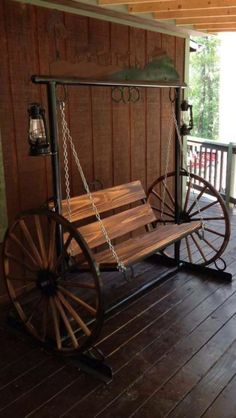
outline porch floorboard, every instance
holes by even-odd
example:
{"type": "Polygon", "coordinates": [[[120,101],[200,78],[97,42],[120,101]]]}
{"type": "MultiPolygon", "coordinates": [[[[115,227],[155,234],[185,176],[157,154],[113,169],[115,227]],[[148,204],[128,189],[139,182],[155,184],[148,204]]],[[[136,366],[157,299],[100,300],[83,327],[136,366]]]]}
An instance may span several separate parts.
{"type": "MultiPolygon", "coordinates": [[[[121,307],[106,320],[97,345],[107,357],[107,362],[113,369],[113,381],[106,385],[70,365],[65,365],[62,361],[38,346],[30,338],[6,324],[7,307],[1,307],[0,326],[1,339],[0,350],[0,418],[15,417],[65,417],[69,418],[88,417],[148,417],[235,418],[236,414],[236,272],[236,216],[232,214],[232,238],[224,257],[228,265],[227,270],[233,274],[233,283],[225,283],[212,277],[201,277],[200,273],[180,272],[128,305],[121,307]]],[[[105,292],[116,299],[129,293],[133,286],[137,287],[142,283],[149,280],[166,271],[168,267],[158,266],[151,260],[137,264],[135,273],[137,277],[133,283],[123,283],[124,279],[115,273],[104,273],[105,292]]]]}

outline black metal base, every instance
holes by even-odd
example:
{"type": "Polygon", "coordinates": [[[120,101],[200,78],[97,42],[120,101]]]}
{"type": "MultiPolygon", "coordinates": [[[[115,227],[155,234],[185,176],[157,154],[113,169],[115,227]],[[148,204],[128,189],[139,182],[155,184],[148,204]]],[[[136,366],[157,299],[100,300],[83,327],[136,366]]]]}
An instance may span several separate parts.
{"type": "Polygon", "coordinates": [[[81,369],[82,371],[107,384],[111,382],[113,376],[111,367],[102,360],[95,357],[89,352],[81,354],[66,357],[68,356],[63,357],[63,361],[71,366],[81,369]]]}
{"type": "Polygon", "coordinates": [[[137,299],[142,295],[146,293],[166,280],[170,278],[179,271],[179,268],[175,265],[172,264],[173,268],[166,272],[160,275],[156,278],[145,284],[145,285],[141,286],[135,291],[131,294],[130,294],[126,297],[119,300],[105,311],[105,316],[108,316],[118,308],[133,301],[137,299]]]}
{"type": "Polygon", "coordinates": [[[224,271],[205,266],[203,266],[188,262],[184,261],[181,261],[177,264],[174,258],[170,258],[160,254],[155,254],[154,256],[156,261],[162,264],[163,264],[171,266],[177,266],[177,271],[189,270],[190,271],[194,272],[198,272],[204,275],[208,276],[210,275],[222,280],[227,281],[232,281],[232,274],[224,271]]]}
{"type": "Polygon", "coordinates": [[[7,318],[7,324],[13,328],[27,339],[34,347],[38,346],[45,349],[45,351],[49,351],[53,354],[65,364],[75,367],[97,379],[103,382],[108,383],[112,382],[112,370],[110,366],[105,363],[105,359],[102,353],[93,348],[89,349],[86,353],[80,354],[81,353],[69,355],[54,351],[49,343],[45,344],[35,339],[29,334],[20,320],[19,320],[14,311],[9,311],[7,318]]]}
{"type": "Polygon", "coordinates": [[[190,270],[196,272],[202,272],[200,273],[208,276],[210,275],[222,280],[230,282],[232,281],[232,274],[221,270],[219,270],[205,266],[205,267],[191,263],[187,262],[181,262],[179,269],[182,270],[190,270]]]}

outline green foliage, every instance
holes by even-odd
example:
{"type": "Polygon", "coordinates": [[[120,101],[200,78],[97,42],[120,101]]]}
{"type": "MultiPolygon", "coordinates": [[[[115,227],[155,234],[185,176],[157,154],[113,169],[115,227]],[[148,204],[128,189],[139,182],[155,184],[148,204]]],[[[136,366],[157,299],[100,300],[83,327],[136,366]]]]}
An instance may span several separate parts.
{"type": "Polygon", "coordinates": [[[194,136],[210,139],[217,139],[219,132],[219,78],[220,70],[219,47],[220,40],[216,37],[211,36],[207,37],[193,38],[200,47],[199,51],[190,53],[190,60],[189,101],[193,104],[194,124],[194,128],[191,133],[194,136]]]}

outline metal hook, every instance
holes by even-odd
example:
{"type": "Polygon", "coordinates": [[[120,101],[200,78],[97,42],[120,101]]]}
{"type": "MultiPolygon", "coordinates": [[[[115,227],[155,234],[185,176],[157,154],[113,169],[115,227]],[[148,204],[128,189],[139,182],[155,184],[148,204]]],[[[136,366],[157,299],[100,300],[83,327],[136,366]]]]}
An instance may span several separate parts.
{"type": "Polygon", "coordinates": [[[112,90],[112,100],[117,103],[121,103],[121,102],[125,104],[132,103],[130,102],[134,103],[138,102],[140,98],[140,93],[139,89],[135,86],[127,87],[129,86],[126,86],[122,87],[113,87],[112,90]]]}
{"type": "Polygon", "coordinates": [[[220,256],[218,259],[214,261],[214,264],[215,266],[218,271],[222,271],[222,272],[226,269],[227,265],[226,267],[226,263],[220,256]],[[217,262],[220,261],[223,265],[223,267],[218,266],[217,262]]]}
{"type": "Polygon", "coordinates": [[[112,90],[112,100],[117,103],[120,103],[122,100],[123,93],[122,92],[122,87],[113,87],[112,90]],[[116,93],[118,92],[119,94],[116,93]]]}
{"type": "Polygon", "coordinates": [[[131,87],[129,89],[130,96],[130,100],[128,101],[135,103],[139,101],[140,99],[140,90],[135,86],[131,87]],[[135,94],[134,95],[132,94],[133,90],[135,94]]]}
{"type": "Polygon", "coordinates": [[[204,228],[200,229],[202,230],[199,230],[196,232],[200,240],[203,240],[204,238],[204,231],[205,233],[204,228]]]}
{"type": "Polygon", "coordinates": [[[129,274],[127,270],[123,272],[123,275],[125,279],[128,283],[131,282],[131,281],[134,277],[134,268],[131,266],[129,266],[129,274]]]}
{"type": "Polygon", "coordinates": [[[61,87],[63,90],[63,94],[62,98],[61,98],[57,96],[56,99],[58,104],[65,103],[67,99],[68,95],[67,87],[64,85],[58,86],[57,84],[56,88],[61,87]]]}

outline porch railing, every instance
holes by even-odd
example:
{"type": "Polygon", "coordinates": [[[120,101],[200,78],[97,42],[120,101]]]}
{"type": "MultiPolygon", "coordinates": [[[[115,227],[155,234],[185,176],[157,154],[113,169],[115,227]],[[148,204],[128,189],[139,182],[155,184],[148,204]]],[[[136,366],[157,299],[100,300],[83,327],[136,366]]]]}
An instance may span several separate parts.
{"type": "Polygon", "coordinates": [[[227,144],[218,142],[218,141],[192,137],[188,137],[187,142],[187,153],[188,169],[192,172],[204,178],[211,183],[222,196],[226,202],[227,206],[230,203],[236,204],[236,196],[234,196],[235,175],[234,174],[235,170],[236,152],[236,144],[231,143],[227,144]]]}

